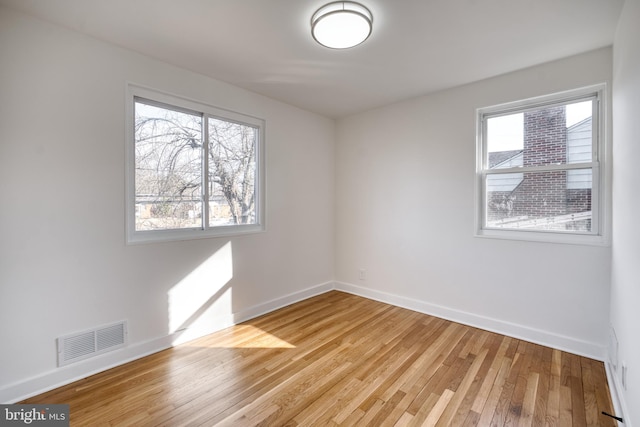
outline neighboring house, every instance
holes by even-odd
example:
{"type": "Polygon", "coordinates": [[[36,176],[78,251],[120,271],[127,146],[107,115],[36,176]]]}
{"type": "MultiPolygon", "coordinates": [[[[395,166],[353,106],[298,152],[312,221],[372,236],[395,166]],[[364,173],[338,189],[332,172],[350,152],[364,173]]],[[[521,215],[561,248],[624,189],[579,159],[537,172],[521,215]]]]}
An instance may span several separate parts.
{"type": "MultiPolygon", "coordinates": [[[[516,220],[518,229],[533,226],[534,221],[544,220],[554,224],[554,229],[589,230],[591,218],[591,197],[592,179],[590,169],[538,173],[512,173],[489,176],[487,180],[488,224],[494,227],[507,226],[512,229],[516,220]]],[[[591,147],[592,117],[587,118],[567,128],[565,107],[556,107],[524,113],[524,149],[489,153],[489,165],[491,169],[501,169],[522,166],[532,166],[557,163],[577,163],[591,160],[591,147]],[[544,137],[540,137],[542,127],[544,131],[544,137]]]]}
{"type": "MultiPolygon", "coordinates": [[[[592,148],[591,144],[592,134],[592,118],[589,117],[567,128],[567,163],[587,162],[592,160],[592,148]]],[[[568,172],[568,176],[567,189],[592,189],[592,179],[590,171],[575,170],[568,172]]]]}
{"type": "MultiPolygon", "coordinates": [[[[523,173],[508,173],[510,174],[492,175],[488,176],[487,181],[487,191],[492,192],[505,192],[509,193],[515,189],[522,181],[523,177],[523,173]]],[[[509,151],[495,152],[489,153],[489,167],[492,169],[501,169],[515,167],[523,165],[523,150],[513,150],[509,151]]]]}

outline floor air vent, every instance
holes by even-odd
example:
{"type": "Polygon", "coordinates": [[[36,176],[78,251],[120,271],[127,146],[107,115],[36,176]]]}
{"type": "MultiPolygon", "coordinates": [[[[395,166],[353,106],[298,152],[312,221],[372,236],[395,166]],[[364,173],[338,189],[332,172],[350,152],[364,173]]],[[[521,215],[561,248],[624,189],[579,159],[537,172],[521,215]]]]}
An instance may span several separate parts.
{"type": "Polygon", "coordinates": [[[127,331],[126,320],[118,323],[74,334],[61,337],[57,339],[58,353],[58,366],[63,366],[123,347],[126,343],[127,331]]]}

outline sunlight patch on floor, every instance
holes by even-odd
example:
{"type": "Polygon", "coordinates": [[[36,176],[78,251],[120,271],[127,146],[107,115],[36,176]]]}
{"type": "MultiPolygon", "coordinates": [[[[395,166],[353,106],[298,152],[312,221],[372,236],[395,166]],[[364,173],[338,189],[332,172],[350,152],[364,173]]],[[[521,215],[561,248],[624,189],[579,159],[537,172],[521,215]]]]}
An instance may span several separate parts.
{"type": "Polygon", "coordinates": [[[254,325],[237,325],[219,332],[184,344],[186,346],[208,348],[297,348],[288,342],[255,326],[254,325]]]}

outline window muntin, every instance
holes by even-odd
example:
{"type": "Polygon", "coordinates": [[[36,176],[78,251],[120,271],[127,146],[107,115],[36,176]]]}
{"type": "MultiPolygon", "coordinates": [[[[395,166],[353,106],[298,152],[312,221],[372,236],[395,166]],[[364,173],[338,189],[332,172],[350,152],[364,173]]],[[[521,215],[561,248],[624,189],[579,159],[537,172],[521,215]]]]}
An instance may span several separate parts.
{"type": "Polygon", "coordinates": [[[264,227],[263,210],[264,203],[261,159],[264,124],[262,120],[137,87],[130,86],[129,130],[127,204],[128,242],[187,239],[262,231],[264,227]]]}
{"type": "Polygon", "coordinates": [[[599,108],[602,89],[549,97],[479,110],[478,181],[479,194],[477,234],[494,237],[523,238],[533,237],[531,233],[539,235],[536,239],[555,239],[552,235],[601,236],[600,175],[599,108]]]}

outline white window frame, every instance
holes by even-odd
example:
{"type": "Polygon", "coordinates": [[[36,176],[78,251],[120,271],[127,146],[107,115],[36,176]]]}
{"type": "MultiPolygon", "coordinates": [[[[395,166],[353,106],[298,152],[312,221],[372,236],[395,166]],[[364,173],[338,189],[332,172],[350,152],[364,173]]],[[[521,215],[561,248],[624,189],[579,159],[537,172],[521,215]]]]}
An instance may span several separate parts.
{"type": "MultiPolygon", "coordinates": [[[[572,90],[488,107],[476,109],[476,162],[475,185],[475,237],[557,243],[595,245],[608,245],[608,227],[606,202],[608,198],[607,174],[605,161],[607,152],[606,123],[606,86],[605,83],[572,90]],[[498,173],[508,173],[537,172],[553,170],[565,170],[591,168],[592,172],[592,231],[587,233],[566,232],[553,230],[503,229],[486,227],[486,178],[488,169],[486,122],[489,118],[518,113],[539,108],[565,104],[593,98],[593,141],[591,162],[529,167],[516,167],[500,169],[498,173]]],[[[492,175],[497,170],[491,170],[492,175]]]]}
{"type": "MultiPolygon", "coordinates": [[[[126,88],[125,127],[126,135],[125,139],[126,145],[126,192],[126,242],[130,244],[184,240],[241,235],[262,232],[266,231],[265,220],[265,120],[251,116],[212,106],[204,103],[135,84],[129,82],[126,88]],[[256,145],[255,196],[256,224],[246,224],[177,229],[151,230],[135,230],[135,136],[134,132],[135,112],[135,103],[138,98],[188,111],[201,113],[205,116],[251,126],[258,129],[256,145]]],[[[206,160],[201,171],[206,174],[206,160]]]]}

